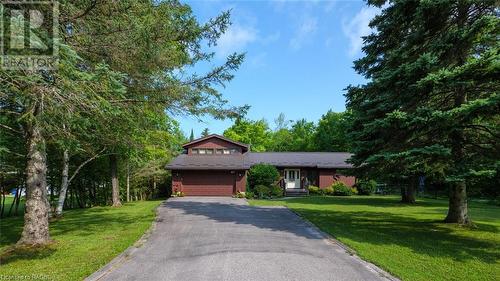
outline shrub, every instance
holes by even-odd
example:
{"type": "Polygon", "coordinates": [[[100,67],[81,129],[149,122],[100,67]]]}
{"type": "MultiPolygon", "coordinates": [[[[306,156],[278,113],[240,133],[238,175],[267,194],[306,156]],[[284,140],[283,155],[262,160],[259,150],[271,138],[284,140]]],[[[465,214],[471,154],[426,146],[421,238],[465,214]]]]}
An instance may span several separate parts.
{"type": "Polygon", "coordinates": [[[332,185],[332,187],[334,191],[334,195],[341,196],[350,196],[354,193],[352,188],[348,187],[345,183],[338,181],[332,185]]]}
{"type": "Polygon", "coordinates": [[[236,197],[239,198],[245,198],[246,196],[245,192],[238,191],[236,194],[236,197]]]}
{"type": "Polygon", "coordinates": [[[361,195],[369,195],[373,194],[376,190],[377,183],[373,180],[360,180],[356,185],[358,193],[361,195]]]}
{"type": "Polygon", "coordinates": [[[323,194],[326,195],[332,195],[334,194],[334,190],[333,187],[330,186],[323,189],[323,194]]]}
{"type": "Polygon", "coordinates": [[[246,199],[251,199],[255,198],[255,194],[253,192],[249,191],[248,191],[244,193],[246,194],[245,195],[246,199]]]}
{"type": "Polygon", "coordinates": [[[175,192],[175,196],[178,197],[184,197],[185,196],[184,192],[180,191],[176,191],[178,192],[175,192]]]}
{"type": "Polygon", "coordinates": [[[252,189],[259,185],[267,186],[266,187],[274,185],[279,178],[279,172],[274,166],[265,164],[258,164],[251,167],[248,174],[248,184],[252,189]]]}
{"type": "Polygon", "coordinates": [[[310,194],[311,194],[315,195],[320,194],[320,188],[316,186],[309,186],[308,189],[310,194]]]}
{"type": "Polygon", "coordinates": [[[270,192],[272,197],[282,197],[283,195],[283,190],[280,186],[276,185],[272,185],[274,186],[271,186],[270,192]]]}
{"type": "Polygon", "coordinates": [[[254,190],[257,194],[258,198],[261,199],[269,196],[270,194],[270,190],[267,186],[263,185],[258,185],[256,186],[255,186],[254,190]]]}

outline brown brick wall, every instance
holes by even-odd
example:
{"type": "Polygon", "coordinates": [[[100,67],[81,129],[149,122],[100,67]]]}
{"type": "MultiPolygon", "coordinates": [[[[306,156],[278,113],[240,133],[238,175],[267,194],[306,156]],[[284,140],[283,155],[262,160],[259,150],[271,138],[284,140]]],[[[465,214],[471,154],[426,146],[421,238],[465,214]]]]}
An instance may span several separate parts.
{"type": "Polygon", "coordinates": [[[319,172],[319,187],[321,188],[325,188],[332,185],[336,180],[343,182],[348,186],[352,187],[355,183],[355,177],[349,176],[345,176],[337,173],[335,169],[320,169],[319,172]]]}

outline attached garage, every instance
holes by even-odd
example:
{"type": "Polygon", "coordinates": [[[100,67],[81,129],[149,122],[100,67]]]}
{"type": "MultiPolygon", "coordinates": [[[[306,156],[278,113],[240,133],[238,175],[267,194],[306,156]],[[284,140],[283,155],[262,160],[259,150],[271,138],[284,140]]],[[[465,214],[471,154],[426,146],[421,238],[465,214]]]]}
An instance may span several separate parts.
{"type": "Polygon", "coordinates": [[[317,185],[321,188],[326,188],[336,181],[341,181],[350,186],[354,185],[356,178],[343,176],[336,171],[340,169],[347,169],[353,166],[346,161],[351,157],[351,153],[341,152],[266,152],[256,153],[250,152],[250,145],[240,143],[218,135],[209,135],[183,145],[184,151],[169,163],[166,167],[172,174],[172,192],[182,192],[187,196],[229,196],[246,191],[246,179],[248,170],[254,165],[261,163],[272,165],[281,170],[283,178],[279,181],[280,186],[286,191],[296,195],[298,191],[307,193],[304,189],[312,184],[317,185]]]}
{"type": "Polygon", "coordinates": [[[235,187],[235,172],[227,171],[184,171],[180,172],[181,182],[181,190],[188,196],[230,196],[234,193],[235,187]]]}

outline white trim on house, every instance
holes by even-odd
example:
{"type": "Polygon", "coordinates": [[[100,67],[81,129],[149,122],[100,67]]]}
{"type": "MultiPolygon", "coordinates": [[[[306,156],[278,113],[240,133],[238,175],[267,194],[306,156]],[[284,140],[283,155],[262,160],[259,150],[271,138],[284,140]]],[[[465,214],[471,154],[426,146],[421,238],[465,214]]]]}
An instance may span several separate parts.
{"type": "Polygon", "coordinates": [[[300,183],[300,169],[284,169],[284,173],[285,187],[287,189],[299,189],[301,188],[300,183]]]}

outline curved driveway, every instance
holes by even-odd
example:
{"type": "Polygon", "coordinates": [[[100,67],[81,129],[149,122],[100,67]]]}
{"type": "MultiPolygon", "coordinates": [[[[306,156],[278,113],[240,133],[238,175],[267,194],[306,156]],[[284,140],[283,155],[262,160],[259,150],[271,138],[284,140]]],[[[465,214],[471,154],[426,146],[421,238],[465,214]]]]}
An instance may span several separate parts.
{"type": "Polygon", "coordinates": [[[358,258],[347,253],[344,249],[328,240],[323,234],[286,208],[282,207],[251,207],[244,199],[204,197],[186,197],[182,198],[171,198],[159,207],[157,221],[154,231],[143,245],[119,257],[107,266],[90,276],[87,280],[184,280],[188,281],[203,280],[271,280],[275,281],[286,280],[387,280],[391,277],[373,265],[362,261],[358,258]]]}

